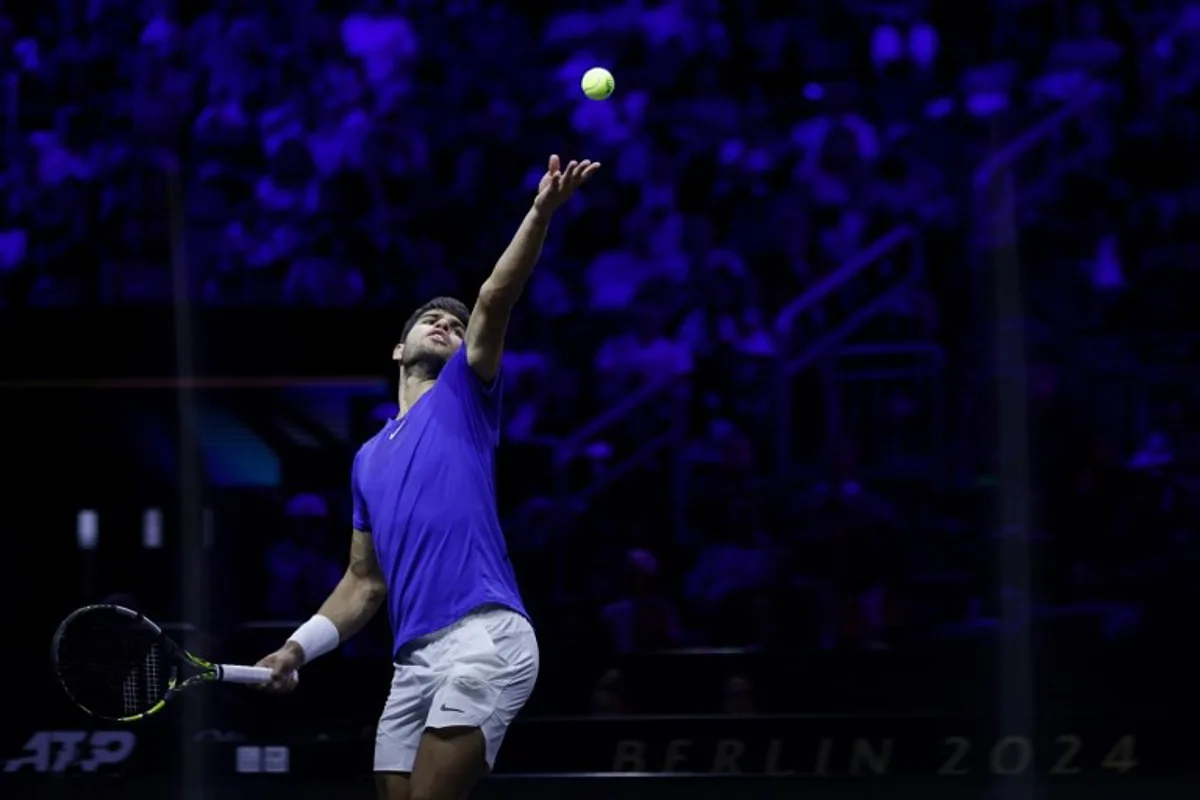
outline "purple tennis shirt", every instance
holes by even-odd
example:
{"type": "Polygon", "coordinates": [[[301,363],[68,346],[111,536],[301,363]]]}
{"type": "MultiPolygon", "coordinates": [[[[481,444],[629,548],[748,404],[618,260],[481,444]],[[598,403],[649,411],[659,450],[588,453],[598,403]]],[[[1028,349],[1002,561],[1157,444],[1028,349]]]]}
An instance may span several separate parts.
{"type": "Polygon", "coordinates": [[[496,603],[526,616],[497,513],[494,473],[495,451],[500,439],[501,374],[487,386],[467,363],[465,348],[460,348],[447,363],[437,381],[399,420],[388,420],[383,429],[358,450],[352,471],[353,527],[371,534],[388,589],[387,601],[396,654],[413,640],[446,627],[480,606],[496,603]]]}

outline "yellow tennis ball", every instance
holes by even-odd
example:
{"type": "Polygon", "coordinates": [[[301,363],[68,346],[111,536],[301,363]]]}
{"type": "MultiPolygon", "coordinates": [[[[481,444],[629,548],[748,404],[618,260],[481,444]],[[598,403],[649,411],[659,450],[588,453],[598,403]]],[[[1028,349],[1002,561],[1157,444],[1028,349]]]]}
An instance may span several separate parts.
{"type": "Polygon", "coordinates": [[[615,82],[613,76],[608,70],[601,67],[595,67],[586,71],[582,78],[581,84],[584,95],[593,100],[604,100],[611,96],[615,87],[615,82]]]}

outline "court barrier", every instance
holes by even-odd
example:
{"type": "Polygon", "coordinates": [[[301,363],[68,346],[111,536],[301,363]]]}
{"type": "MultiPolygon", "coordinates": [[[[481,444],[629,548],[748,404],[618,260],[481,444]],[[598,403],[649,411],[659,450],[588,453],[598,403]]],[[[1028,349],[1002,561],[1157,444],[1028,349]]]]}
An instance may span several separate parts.
{"type": "MultiPolygon", "coordinates": [[[[1048,781],[1004,780],[966,784],[951,781],[907,780],[871,783],[844,779],[820,782],[785,776],[720,775],[623,775],[609,773],[592,775],[494,776],[483,781],[472,795],[472,800],[581,800],[662,800],[681,797],[690,800],[797,800],[907,800],[980,800],[1036,797],[1040,800],[1162,800],[1197,796],[1200,783],[1129,781],[1098,782],[1094,779],[1077,783],[1048,781]]],[[[374,798],[371,776],[303,780],[297,777],[259,775],[208,781],[156,778],[101,779],[93,778],[65,778],[40,782],[0,783],[0,797],[27,800],[258,800],[284,796],[291,800],[353,800],[374,798]]]]}

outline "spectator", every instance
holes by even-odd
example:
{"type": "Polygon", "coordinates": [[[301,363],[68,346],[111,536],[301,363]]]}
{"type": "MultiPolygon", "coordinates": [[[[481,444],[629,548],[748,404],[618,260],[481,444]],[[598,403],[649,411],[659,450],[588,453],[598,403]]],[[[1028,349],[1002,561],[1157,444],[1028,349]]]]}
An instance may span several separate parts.
{"type": "Polygon", "coordinates": [[[671,600],[663,594],[659,582],[658,562],[654,555],[644,550],[630,550],[625,558],[630,592],[625,597],[608,604],[601,610],[601,618],[615,650],[620,653],[665,648],[681,644],[683,636],[678,614],[671,600]]]}

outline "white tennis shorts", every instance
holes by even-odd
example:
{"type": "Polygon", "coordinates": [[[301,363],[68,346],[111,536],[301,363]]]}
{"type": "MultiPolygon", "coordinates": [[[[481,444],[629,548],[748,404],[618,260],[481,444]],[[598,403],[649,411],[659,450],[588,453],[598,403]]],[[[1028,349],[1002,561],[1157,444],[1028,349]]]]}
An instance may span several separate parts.
{"type": "Polygon", "coordinates": [[[487,767],[492,767],[508,727],[531,694],[539,671],[539,650],[532,626],[523,616],[507,608],[491,606],[476,610],[450,626],[415,641],[404,649],[400,663],[396,663],[391,689],[378,725],[374,759],[375,772],[411,772],[421,737],[426,728],[465,726],[480,728],[485,738],[487,767]]]}

